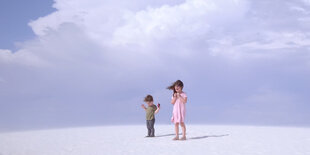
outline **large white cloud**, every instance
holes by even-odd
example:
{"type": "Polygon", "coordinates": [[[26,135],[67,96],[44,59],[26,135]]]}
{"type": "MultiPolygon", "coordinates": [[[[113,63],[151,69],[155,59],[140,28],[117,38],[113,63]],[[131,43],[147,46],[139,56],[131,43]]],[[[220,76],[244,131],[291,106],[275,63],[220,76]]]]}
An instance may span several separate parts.
{"type": "MultiPolygon", "coordinates": [[[[309,80],[310,69],[310,29],[305,26],[308,6],[302,1],[288,1],[280,4],[270,1],[222,0],[199,0],[145,1],[139,0],[127,2],[120,1],[82,0],[56,0],[54,6],[57,10],[50,14],[29,23],[36,35],[35,39],[24,42],[18,51],[0,50],[0,74],[1,110],[0,117],[9,119],[3,120],[3,124],[14,126],[23,126],[30,122],[34,124],[44,124],[44,119],[47,123],[56,124],[55,120],[62,118],[63,125],[69,122],[73,124],[81,124],[105,122],[132,122],[140,120],[139,116],[144,112],[138,110],[142,97],[148,93],[153,94],[158,101],[162,102],[165,107],[159,117],[163,120],[169,117],[170,113],[169,99],[170,93],[164,88],[174,80],[181,78],[185,83],[185,89],[189,94],[191,103],[188,107],[189,111],[189,118],[198,123],[200,118],[215,116],[214,121],[223,121],[228,114],[235,114],[239,111],[250,111],[245,114],[253,115],[253,119],[246,123],[258,121],[258,116],[264,116],[264,113],[250,113],[254,110],[249,104],[262,104],[260,110],[268,109],[268,101],[261,99],[266,97],[277,103],[272,106],[275,112],[270,122],[275,123],[281,119],[278,114],[284,114],[275,108],[280,106],[281,98],[286,95],[291,96],[289,101],[282,103],[289,107],[293,107],[293,102],[298,102],[298,107],[296,111],[283,110],[293,115],[298,109],[309,109],[307,93],[309,80]],[[269,91],[260,92],[263,85],[269,91]],[[206,115],[204,110],[211,110],[210,114],[206,115]],[[117,115],[116,110],[127,117],[117,115]],[[219,113],[214,112],[223,110],[219,113]]],[[[298,116],[291,119],[302,123],[310,123],[298,116]]],[[[236,114],[232,122],[238,122],[243,117],[236,114]]],[[[266,115],[272,112],[268,111],[266,115]]]]}
{"type": "Polygon", "coordinates": [[[246,1],[223,1],[193,0],[189,0],[179,5],[171,6],[165,5],[159,8],[149,8],[139,12],[126,15],[126,24],[117,29],[114,34],[114,41],[118,43],[133,43],[142,44],[148,41],[153,41],[165,39],[180,39],[191,40],[194,38],[205,35],[214,28],[231,23],[234,23],[242,19],[248,9],[246,1]]]}

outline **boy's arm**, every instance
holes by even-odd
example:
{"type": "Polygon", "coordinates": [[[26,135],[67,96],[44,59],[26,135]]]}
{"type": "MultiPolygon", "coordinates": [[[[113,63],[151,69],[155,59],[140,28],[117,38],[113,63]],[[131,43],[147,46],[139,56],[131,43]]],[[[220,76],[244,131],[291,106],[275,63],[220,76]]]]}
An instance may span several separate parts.
{"type": "Polygon", "coordinates": [[[147,109],[143,103],[141,106],[145,111],[147,109]]]}
{"type": "Polygon", "coordinates": [[[156,111],[153,113],[157,114],[159,112],[160,108],[160,104],[158,104],[156,111]]]}

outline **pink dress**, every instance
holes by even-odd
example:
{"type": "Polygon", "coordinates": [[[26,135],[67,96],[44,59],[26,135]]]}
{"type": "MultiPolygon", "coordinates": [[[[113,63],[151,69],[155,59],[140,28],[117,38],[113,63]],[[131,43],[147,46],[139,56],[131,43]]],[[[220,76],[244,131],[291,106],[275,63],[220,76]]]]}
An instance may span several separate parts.
{"type": "MultiPolygon", "coordinates": [[[[186,113],[185,107],[185,103],[183,103],[178,97],[173,107],[173,112],[171,120],[174,123],[179,123],[184,122],[185,116],[185,111],[186,113]]],[[[183,98],[187,97],[186,93],[184,92],[179,95],[183,97],[183,98]]]]}

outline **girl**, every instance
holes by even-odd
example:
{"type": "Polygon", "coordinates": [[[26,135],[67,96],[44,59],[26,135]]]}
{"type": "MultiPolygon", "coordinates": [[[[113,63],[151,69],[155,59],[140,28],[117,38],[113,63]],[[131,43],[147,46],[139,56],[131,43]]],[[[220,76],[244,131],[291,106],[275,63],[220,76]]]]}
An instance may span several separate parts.
{"type": "Polygon", "coordinates": [[[187,97],[186,93],[182,91],[184,86],[182,81],[180,80],[178,80],[171,85],[172,86],[167,87],[167,89],[173,90],[173,95],[172,97],[171,104],[173,104],[173,112],[171,120],[175,125],[175,129],[176,137],[172,140],[179,140],[179,124],[180,124],[182,128],[182,132],[183,136],[181,139],[182,140],[186,140],[186,127],[184,123],[185,115],[185,105],[187,101],[187,97]]]}

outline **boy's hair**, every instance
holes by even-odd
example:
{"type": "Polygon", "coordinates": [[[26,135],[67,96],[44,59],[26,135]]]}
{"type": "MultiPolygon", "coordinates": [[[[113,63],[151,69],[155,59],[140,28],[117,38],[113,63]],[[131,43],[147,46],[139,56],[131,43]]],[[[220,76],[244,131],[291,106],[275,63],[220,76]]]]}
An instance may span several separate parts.
{"type": "Polygon", "coordinates": [[[151,95],[148,95],[144,98],[144,102],[152,102],[153,101],[153,97],[151,95]]]}
{"type": "Polygon", "coordinates": [[[167,89],[175,91],[173,92],[176,93],[175,88],[175,86],[178,86],[182,88],[183,90],[184,85],[182,81],[180,80],[175,81],[172,85],[171,85],[167,87],[167,89]]]}

